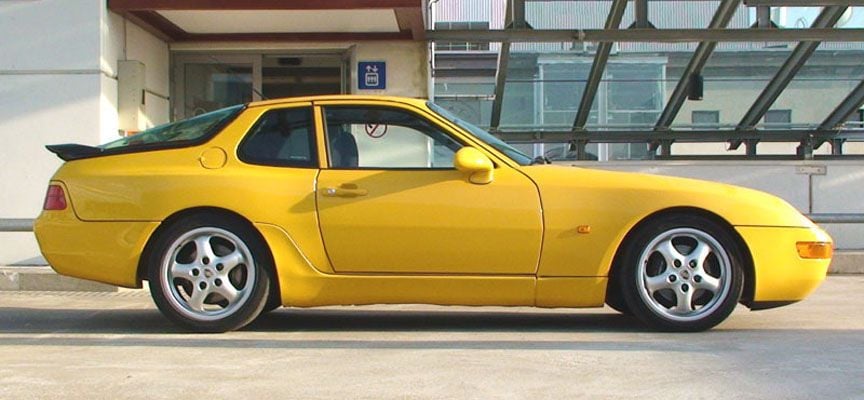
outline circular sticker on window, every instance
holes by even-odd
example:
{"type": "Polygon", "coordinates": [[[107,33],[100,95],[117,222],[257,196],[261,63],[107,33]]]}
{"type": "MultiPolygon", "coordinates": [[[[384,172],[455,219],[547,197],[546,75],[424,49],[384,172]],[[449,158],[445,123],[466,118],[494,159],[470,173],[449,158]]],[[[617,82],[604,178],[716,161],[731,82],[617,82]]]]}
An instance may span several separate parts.
{"type": "Polygon", "coordinates": [[[381,138],[387,133],[388,127],[386,124],[374,124],[366,123],[365,126],[365,130],[368,136],[375,138],[381,138]]]}

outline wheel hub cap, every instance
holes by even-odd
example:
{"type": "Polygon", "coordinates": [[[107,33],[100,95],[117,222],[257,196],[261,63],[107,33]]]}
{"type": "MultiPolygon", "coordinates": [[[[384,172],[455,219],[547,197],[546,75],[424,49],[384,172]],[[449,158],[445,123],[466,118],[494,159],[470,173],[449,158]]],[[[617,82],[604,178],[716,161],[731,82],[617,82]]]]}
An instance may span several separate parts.
{"type": "Polygon", "coordinates": [[[662,233],[649,242],[641,256],[638,269],[640,296],[651,311],[665,318],[680,321],[690,321],[699,319],[711,313],[721,305],[729,292],[731,284],[731,263],[724,247],[708,233],[692,228],[675,228],[662,233]]]}
{"type": "Polygon", "coordinates": [[[176,310],[190,318],[204,321],[221,319],[234,313],[249,299],[256,276],[256,270],[251,252],[241,239],[229,231],[214,227],[204,227],[189,231],[173,242],[163,259],[160,271],[161,284],[168,296],[168,301],[176,310]]]}

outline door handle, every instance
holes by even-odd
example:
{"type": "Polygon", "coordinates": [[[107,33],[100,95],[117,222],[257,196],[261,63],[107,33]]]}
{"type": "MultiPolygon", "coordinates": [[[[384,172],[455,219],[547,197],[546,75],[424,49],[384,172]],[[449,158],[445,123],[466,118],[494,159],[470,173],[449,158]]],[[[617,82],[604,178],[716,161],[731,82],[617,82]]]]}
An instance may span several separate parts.
{"type": "Polygon", "coordinates": [[[338,187],[328,187],[324,188],[323,195],[329,197],[338,197],[351,198],[364,196],[368,195],[368,190],[359,188],[356,184],[343,184],[338,187]]]}

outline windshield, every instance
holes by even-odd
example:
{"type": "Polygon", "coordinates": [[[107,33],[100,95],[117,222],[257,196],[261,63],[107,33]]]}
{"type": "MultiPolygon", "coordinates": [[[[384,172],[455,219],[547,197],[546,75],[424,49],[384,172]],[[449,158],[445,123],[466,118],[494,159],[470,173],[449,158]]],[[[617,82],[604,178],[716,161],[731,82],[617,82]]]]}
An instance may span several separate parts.
{"type": "Polygon", "coordinates": [[[243,109],[245,105],[236,105],[207,113],[188,119],[158,126],[141,132],[131,136],[122,138],[97,147],[104,149],[111,149],[143,145],[193,141],[204,138],[235,116],[243,109]]]}
{"type": "Polygon", "coordinates": [[[427,102],[428,107],[436,113],[464,129],[468,131],[473,135],[484,142],[494,147],[519,164],[524,166],[532,164],[532,159],[515,148],[486,131],[457,117],[449,111],[431,102],[427,102]]]}

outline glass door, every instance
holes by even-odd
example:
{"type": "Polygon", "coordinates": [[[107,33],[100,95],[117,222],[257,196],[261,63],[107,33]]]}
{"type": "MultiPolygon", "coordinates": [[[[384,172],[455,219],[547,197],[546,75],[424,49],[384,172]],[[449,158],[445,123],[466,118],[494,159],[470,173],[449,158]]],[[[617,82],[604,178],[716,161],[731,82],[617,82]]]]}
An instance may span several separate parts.
{"type": "Polygon", "coordinates": [[[232,105],[261,100],[261,55],[199,55],[176,55],[173,63],[174,87],[173,116],[175,120],[191,117],[232,105]]]}
{"type": "Polygon", "coordinates": [[[228,106],[254,101],[287,97],[349,93],[350,69],[348,52],[328,50],[318,52],[261,54],[227,54],[173,53],[173,120],[187,118],[228,106]]]}

